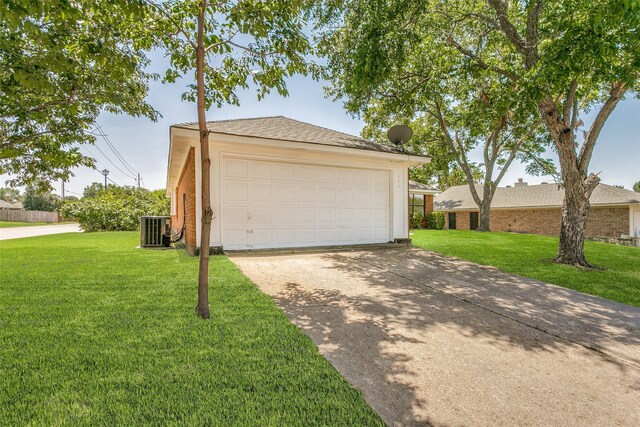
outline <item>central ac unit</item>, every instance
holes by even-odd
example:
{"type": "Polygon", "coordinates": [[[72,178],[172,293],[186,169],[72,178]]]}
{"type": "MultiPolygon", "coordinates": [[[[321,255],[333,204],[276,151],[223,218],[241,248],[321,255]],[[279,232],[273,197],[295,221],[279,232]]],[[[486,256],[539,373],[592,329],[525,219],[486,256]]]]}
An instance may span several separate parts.
{"type": "Polygon", "coordinates": [[[171,217],[167,216],[143,216],[141,219],[140,230],[141,228],[140,246],[144,248],[153,247],[168,247],[171,243],[171,217]]]}

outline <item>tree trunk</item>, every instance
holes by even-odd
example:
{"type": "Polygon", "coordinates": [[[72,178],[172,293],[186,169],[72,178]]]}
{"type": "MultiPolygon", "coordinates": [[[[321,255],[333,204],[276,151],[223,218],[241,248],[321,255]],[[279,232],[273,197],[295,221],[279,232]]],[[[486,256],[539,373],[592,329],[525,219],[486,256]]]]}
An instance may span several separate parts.
{"type": "Polygon", "coordinates": [[[584,243],[586,226],[590,209],[589,196],[581,187],[582,181],[570,183],[565,183],[565,195],[563,203],[562,218],[559,247],[555,262],[588,268],[592,266],[586,260],[584,254],[584,243]]]}
{"type": "Polygon", "coordinates": [[[210,235],[212,216],[212,212],[210,200],[210,175],[209,134],[207,126],[204,93],[204,23],[205,1],[199,4],[197,28],[196,69],[198,125],[200,138],[201,158],[201,197],[202,209],[198,285],[198,300],[195,312],[202,318],[209,319],[210,313],[208,295],[209,261],[210,235]]]}
{"type": "Polygon", "coordinates": [[[587,176],[586,171],[580,168],[581,163],[575,150],[575,134],[568,124],[561,117],[555,101],[546,97],[540,104],[540,108],[545,124],[553,139],[558,152],[562,178],[565,189],[562,214],[562,219],[559,246],[555,262],[588,268],[592,267],[586,260],[584,254],[584,242],[586,226],[590,209],[589,198],[600,180],[595,174],[587,176]]]}
{"type": "Polygon", "coordinates": [[[485,196],[480,206],[479,222],[477,231],[481,231],[486,232],[490,231],[490,222],[491,204],[491,200],[485,196]]]}

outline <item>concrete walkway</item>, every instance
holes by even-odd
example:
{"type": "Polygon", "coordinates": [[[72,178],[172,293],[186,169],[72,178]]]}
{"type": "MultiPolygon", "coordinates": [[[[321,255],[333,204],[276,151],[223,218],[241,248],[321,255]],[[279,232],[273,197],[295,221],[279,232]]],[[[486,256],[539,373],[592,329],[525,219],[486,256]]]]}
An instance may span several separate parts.
{"type": "Polygon", "coordinates": [[[28,237],[74,232],[81,232],[78,224],[72,223],[74,224],[60,224],[40,226],[13,227],[0,229],[0,240],[5,240],[28,237]]]}
{"type": "Polygon", "coordinates": [[[640,425],[640,309],[591,296],[419,249],[405,248],[331,253],[313,253],[286,255],[231,256],[232,261],[281,307],[291,320],[313,339],[327,359],[359,390],[389,425],[640,425]]]}

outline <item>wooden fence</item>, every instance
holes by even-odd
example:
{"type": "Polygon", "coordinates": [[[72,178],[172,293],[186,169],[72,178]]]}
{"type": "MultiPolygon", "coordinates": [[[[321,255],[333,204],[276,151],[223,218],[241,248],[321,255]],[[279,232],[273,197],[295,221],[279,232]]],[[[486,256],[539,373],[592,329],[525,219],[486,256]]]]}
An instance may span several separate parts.
{"type": "Polygon", "coordinates": [[[53,223],[59,222],[58,212],[37,211],[19,210],[0,209],[0,221],[23,222],[29,222],[34,223],[38,222],[53,223]]]}

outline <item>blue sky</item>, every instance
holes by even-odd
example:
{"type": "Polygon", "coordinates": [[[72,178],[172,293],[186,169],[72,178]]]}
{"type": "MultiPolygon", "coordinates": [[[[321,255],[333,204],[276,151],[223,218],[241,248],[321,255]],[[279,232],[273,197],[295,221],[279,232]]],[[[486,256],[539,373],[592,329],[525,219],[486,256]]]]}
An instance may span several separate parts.
{"type": "MultiPolygon", "coordinates": [[[[165,188],[169,126],[176,123],[196,121],[196,104],[181,101],[181,95],[185,89],[185,82],[168,85],[153,81],[150,87],[149,102],[164,116],[157,122],[120,115],[102,114],[98,121],[113,144],[129,164],[141,174],[144,185],[149,189],[165,188]]],[[[240,107],[226,106],[220,109],[212,108],[207,115],[208,120],[213,120],[280,115],[356,135],[360,134],[364,122],[348,115],[344,110],[341,102],[334,102],[324,97],[323,87],[326,83],[299,76],[288,80],[289,97],[284,98],[275,93],[258,102],[253,90],[240,91],[240,107]]],[[[603,183],[622,185],[629,189],[640,179],[640,100],[630,97],[618,106],[609,119],[599,139],[593,155],[591,171],[600,173],[603,183]]],[[[96,158],[98,162],[98,170],[83,168],[77,169],[65,188],[72,194],[81,194],[84,187],[95,181],[103,183],[103,177],[98,171],[106,167],[110,172],[109,177],[119,184],[134,185],[134,179],[117,170],[95,147],[81,149],[84,153],[96,158]]],[[[530,183],[549,181],[550,177],[531,177],[526,175],[524,165],[514,163],[504,177],[501,186],[511,184],[519,178],[523,178],[530,183]]],[[[163,73],[167,64],[161,56],[153,54],[151,71],[163,73]]],[[[103,140],[98,139],[97,146],[112,159],[119,168],[126,171],[125,167],[119,162],[103,140]]],[[[482,160],[478,153],[473,153],[472,160],[482,160]]],[[[59,194],[60,182],[53,184],[59,194]]],[[[583,119],[589,124],[589,114],[583,119]]]]}

